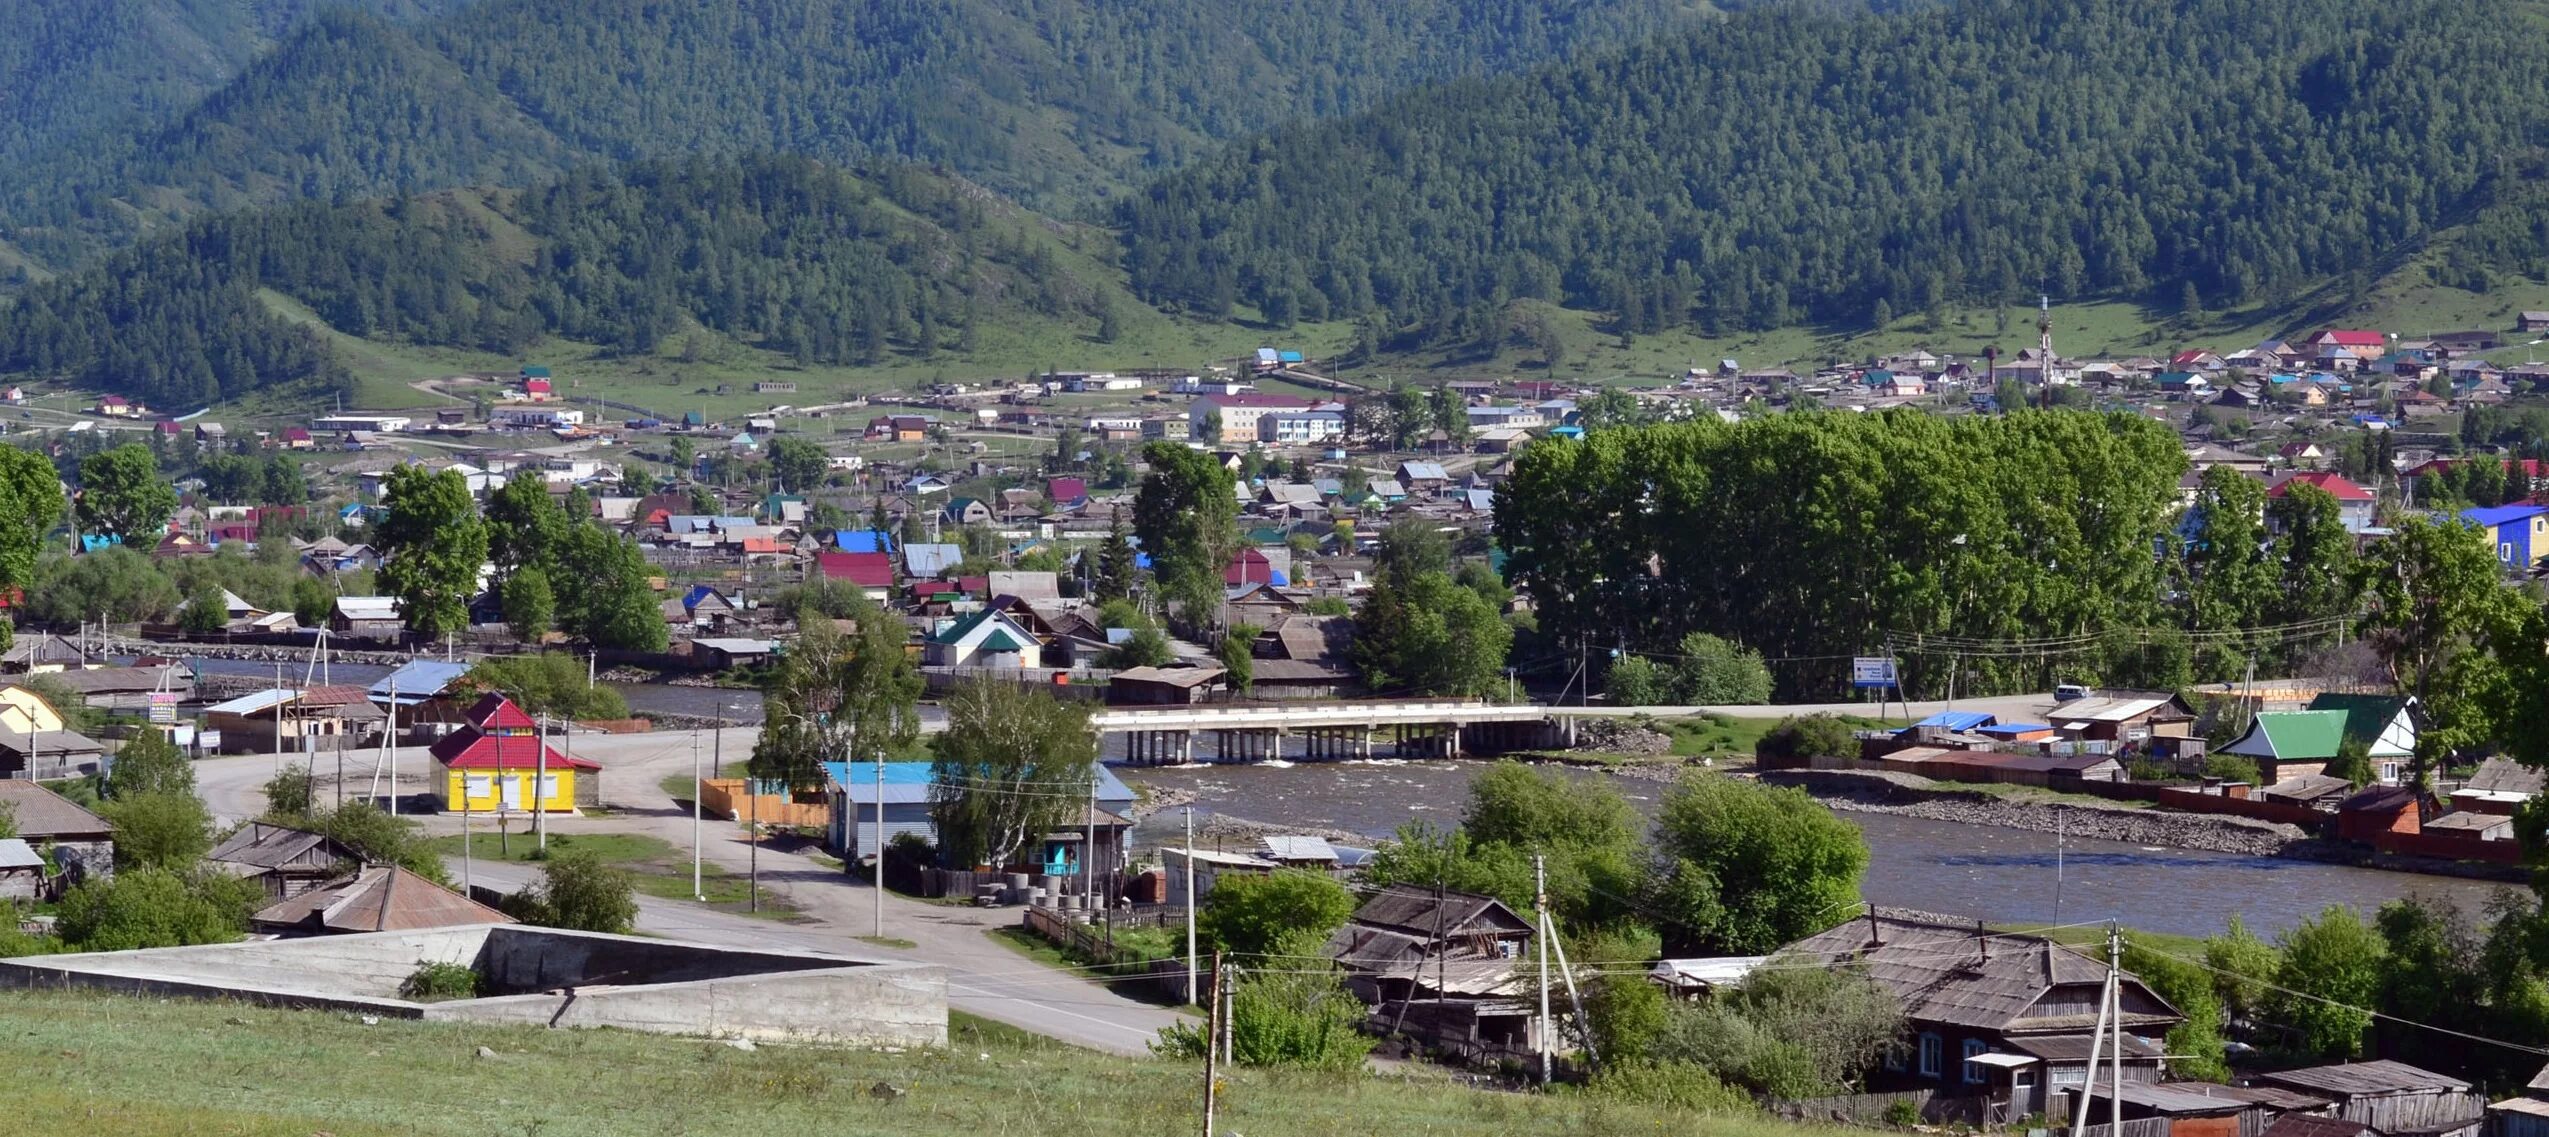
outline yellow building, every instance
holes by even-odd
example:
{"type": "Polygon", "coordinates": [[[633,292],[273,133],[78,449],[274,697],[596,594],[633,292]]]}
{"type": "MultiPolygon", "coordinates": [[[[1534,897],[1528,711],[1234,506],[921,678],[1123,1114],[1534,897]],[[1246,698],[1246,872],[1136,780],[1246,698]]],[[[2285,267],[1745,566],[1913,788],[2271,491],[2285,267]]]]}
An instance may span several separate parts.
{"type": "Polygon", "coordinates": [[[541,738],[538,724],[503,696],[489,694],[466,713],[470,725],[435,744],[430,751],[444,774],[445,809],[455,812],[572,813],[582,804],[598,803],[598,763],[568,757],[541,738]]]}
{"type": "Polygon", "coordinates": [[[19,686],[0,687],[0,728],[20,733],[55,732],[66,729],[65,721],[56,709],[34,692],[19,686]]]}

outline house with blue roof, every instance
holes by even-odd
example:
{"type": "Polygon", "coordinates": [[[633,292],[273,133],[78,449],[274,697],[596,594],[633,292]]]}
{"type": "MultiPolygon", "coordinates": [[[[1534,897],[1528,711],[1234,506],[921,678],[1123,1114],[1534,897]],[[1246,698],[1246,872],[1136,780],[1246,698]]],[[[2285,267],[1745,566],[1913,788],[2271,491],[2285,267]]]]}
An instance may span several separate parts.
{"type": "MultiPolygon", "coordinates": [[[[850,866],[871,860],[876,854],[880,802],[885,847],[907,833],[933,845],[938,841],[932,809],[937,770],[931,762],[885,762],[880,772],[877,764],[825,762],[830,812],[826,846],[850,866]]],[[[1102,871],[1123,866],[1124,839],[1129,835],[1134,794],[1111,770],[1102,765],[1094,768],[1093,806],[1084,815],[1071,818],[1072,829],[1043,835],[1026,849],[1035,868],[1057,875],[1079,871],[1078,845],[1085,842],[1088,824],[1095,821],[1099,840],[1098,868],[1102,871]]]]}
{"type": "Polygon", "coordinates": [[[2465,509],[2457,516],[2486,531],[2501,563],[2512,570],[2527,570],[2541,557],[2549,554],[2549,506],[2525,504],[2465,509]]]}
{"type": "Polygon", "coordinates": [[[416,723],[466,723],[466,710],[480,695],[476,688],[459,682],[470,669],[470,664],[427,659],[409,660],[368,687],[367,700],[393,714],[400,729],[416,723]]]}
{"type": "Polygon", "coordinates": [[[893,553],[896,547],[893,535],[883,530],[869,529],[843,529],[834,531],[833,538],[839,551],[847,553],[893,553]]]}

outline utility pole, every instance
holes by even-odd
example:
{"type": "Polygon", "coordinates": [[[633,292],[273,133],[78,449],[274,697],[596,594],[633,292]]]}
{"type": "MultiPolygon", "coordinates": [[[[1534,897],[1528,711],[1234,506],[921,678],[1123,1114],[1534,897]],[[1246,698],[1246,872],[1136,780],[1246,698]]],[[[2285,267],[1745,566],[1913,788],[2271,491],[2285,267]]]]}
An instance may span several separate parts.
{"type": "Polygon", "coordinates": [[[1538,957],[1538,1007],[1540,1022],[1538,1046],[1541,1085],[1545,1088],[1552,1081],[1552,1062],[1551,1047],[1554,1034],[1549,997],[1550,935],[1551,929],[1545,885],[1545,856],[1534,854],[1535,895],[1534,904],[1539,916],[1538,957]]]}
{"type": "Polygon", "coordinates": [[[1207,1018],[1204,1100],[1204,1137],[1213,1137],[1217,1102],[1218,1048],[1216,1044],[1223,1009],[1220,990],[1221,980],[1221,961],[1218,949],[1214,955],[1212,981],[1214,986],[1207,1018]]]}
{"type": "Polygon", "coordinates": [[[874,768],[875,868],[873,904],[873,936],[883,938],[883,922],[884,870],[886,846],[885,825],[883,814],[885,791],[885,766],[884,755],[881,748],[875,754],[874,768]]]}
{"type": "Polygon", "coordinates": [[[700,801],[703,789],[700,764],[700,750],[698,733],[695,729],[692,733],[692,751],[694,782],[692,797],[693,805],[693,876],[695,901],[704,902],[701,853],[702,843],[702,817],[700,801]]]}
{"type": "Polygon", "coordinates": [[[1095,819],[1097,811],[1097,787],[1093,776],[1091,784],[1081,860],[1083,901],[1092,922],[1094,924],[1096,898],[1094,864],[1096,854],[1095,837],[1095,819]]]}
{"type": "Polygon", "coordinates": [[[384,738],[382,763],[387,769],[387,794],[389,815],[396,817],[398,800],[397,787],[396,747],[398,699],[398,686],[394,675],[390,684],[387,726],[384,738]]]}
{"type": "Polygon", "coordinates": [[[1187,1003],[1194,1004],[1197,994],[1198,962],[1195,881],[1192,805],[1185,806],[1185,877],[1187,964],[1186,989],[1187,1003]]]}
{"type": "MultiPolygon", "coordinates": [[[[2113,1007],[2113,1037],[2111,1041],[2110,1068],[2111,1075],[2110,1098],[2110,1137],[2123,1137],[2121,1103],[2123,1088],[2122,1050],[2124,1040],[2120,958],[2122,942],[2118,925],[2110,923],[2108,927],[2108,998],[2113,1007]]],[[[2094,1081],[2094,1069],[2092,1065],[2089,1081],[2094,1081]]]]}
{"type": "MultiPolygon", "coordinates": [[[[2113,948],[2113,931],[2110,927],[2109,978],[2102,987],[2098,1016],[2092,1034],[2092,1043],[2081,1086],[2081,1096],[2073,1113],[2071,1137],[2083,1137],[2094,1098],[2097,1068],[2107,1037],[2110,1013],[2114,1006],[2115,986],[2112,978],[2116,964],[2113,948]]],[[[2120,1137],[2120,1132],[2111,1132],[2107,1137],[2120,1137]]]]}
{"type": "Polygon", "coordinates": [[[547,716],[543,712],[538,723],[539,738],[535,756],[535,778],[531,801],[535,833],[535,847],[545,850],[545,820],[549,776],[546,769],[547,741],[547,716]]]}

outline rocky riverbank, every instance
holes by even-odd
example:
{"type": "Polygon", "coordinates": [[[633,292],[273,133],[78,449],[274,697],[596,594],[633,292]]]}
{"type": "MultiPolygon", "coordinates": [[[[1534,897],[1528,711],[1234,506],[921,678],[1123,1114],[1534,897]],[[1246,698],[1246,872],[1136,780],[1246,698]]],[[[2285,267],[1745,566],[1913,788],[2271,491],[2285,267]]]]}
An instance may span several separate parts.
{"type": "Polygon", "coordinates": [[[1766,781],[1799,787],[1836,810],[1888,814],[2069,835],[2117,842],[2259,856],[2310,856],[2320,843],[2295,826],[2220,815],[2181,813],[2088,801],[1999,796],[1898,772],[1784,771],[1763,776],[1766,781]]]}

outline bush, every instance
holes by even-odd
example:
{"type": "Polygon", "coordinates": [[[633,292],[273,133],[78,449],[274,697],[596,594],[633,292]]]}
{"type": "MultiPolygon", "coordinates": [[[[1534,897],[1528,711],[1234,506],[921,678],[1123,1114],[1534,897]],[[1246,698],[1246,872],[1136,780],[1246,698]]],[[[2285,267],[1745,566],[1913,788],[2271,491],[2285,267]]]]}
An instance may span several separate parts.
{"type": "Polygon", "coordinates": [[[1613,664],[1605,681],[1604,692],[1610,703],[1619,706],[1648,706],[1664,704],[1669,696],[1669,674],[1644,657],[1628,656],[1613,664]]]}
{"type": "Polygon", "coordinates": [[[1742,1090],[1729,1085],[1704,1068],[1687,1063],[1629,1060],[1616,1062],[1606,1061],[1589,1086],[1596,1093],[1633,1102],[1701,1114],[1737,1114],[1754,1112],[1754,1100],[1742,1090]]]}
{"type": "Polygon", "coordinates": [[[631,932],[637,912],[632,879],[627,872],[604,862],[590,851],[571,849],[556,850],[544,866],[542,884],[508,898],[504,911],[525,923],[574,930],[619,934],[631,932]]]}
{"type": "Polygon", "coordinates": [[[1329,876],[1296,869],[1282,869],[1265,876],[1224,874],[1214,886],[1198,915],[1198,932],[1225,951],[1245,956],[1264,956],[1281,951],[1284,943],[1295,940],[1314,940],[1309,951],[1297,954],[1316,955],[1328,935],[1350,918],[1356,906],[1353,895],[1329,876]]]}
{"type": "Polygon", "coordinates": [[[264,785],[264,792],[268,802],[268,816],[291,821],[307,820],[312,808],[314,796],[314,777],[306,766],[292,766],[277,774],[264,785]]]}
{"type": "MultiPolygon", "coordinates": [[[[1244,970],[1227,1003],[1234,1060],[1240,1065],[1348,1072],[1360,1070],[1374,1042],[1358,1029],[1367,1014],[1364,1005],[1344,986],[1340,973],[1308,965],[1308,960],[1287,958],[1262,971],[1244,970]]],[[[1206,1025],[1179,1023],[1163,1029],[1153,1052],[1169,1057],[1201,1058],[1209,1042],[1206,1025]]],[[[1286,957],[1316,956],[1324,937],[1302,933],[1281,940],[1276,951],[1286,957]]]]}
{"type": "Polygon", "coordinates": [[[479,996],[481,975],[464,963],[420,961],[417,967],[401,983],[399,991],[402,998],[423,1002],[473,998],[479,996]]]}
{"type": "Polygon", "coordinates": [[[545,654],[483,659],[472,666],[466,678],[476,687],[505,694],[530,715],[544,714],[580,720],[624,719],[630,715],[624,699],[610,687],[586,683],[587,670],[583,662],[567,654],[545,654]]]}
{"type": "Polygon", "coordinates": [[[1786,717],[1762,736],[1756,746],[1756,756],[1763,759],[1829,757],[1855,757],[1858,751],[1857,741],[1851,728],[1834,715],[1820,713],[1811,715],[1786,717]]]}
{"type": "Polygon", "coordinates": [[[194,793],[196,782],[190,762],[165,733],[156,729],[143,729],[132,737],[113,755],[105,788],[106,796],[113,798],[153,794],[194,793]]]}
{"type": "Polygon", "coordinates": [[[229,942],[240,938],[253,911],[264,902],[263,889],[257,882],[216,873],[182,874],[157,867],[127,868],[110,880],[90,881],[72,889],[61,902],[57,928],[64,942],[82,951],[110,951],[229,942]]]}
{"type": "Polygon", "coordinates": [[[1796,1100],[1840,1092],[1886,1053],[1903,1031],[1903,1011],[1893,995],[1856,970],[1800,966],[1794,961],[1777,960],[1754,972],[1740,987],[1709,1002],[1674,1010],[1669,1027],[1658,1036],[1651,1055],[1660,1060],[1698,1064],[1726,1081],[1778,1099],[1796,1100]]]}
{"type": "Polygon", "coordinates": [[[147,793],[130,796],[119,795],[101,805],[100,811],[112,826],[116,857],[119,867],[168,869],[176,872],[190,867],[212,848],[211,817],[202,803],[189,793],[147,793]]]}
{"type": "Polygon", "coordinates": [[[2254,786],[2259,784],[2261,775],[2257,763],[2247,756],[2212,752],[2206,759],[2205,776],[2228,782],[2239,782],[2254,786]]]}
{"type": "Polygon", "coordinates": [[[1921,1119],[1919,1108],[1909,1100],[1898,1100],[1887,1107],[1883,1114],[1883,1119],[1886,1124],[1901,1128],[1909,1128],[1919,1123],[1921,1119]]]}
{"type": "Polygon", "coordinates": [[[1769,702],[1773,682],[1762,656],[1732,641],[1694,631],[1676,645],[1679,657],[1672,669],[1673,694],[1687,705],[1760,704],[1769,702]]]}

